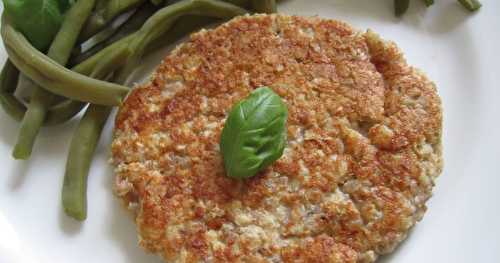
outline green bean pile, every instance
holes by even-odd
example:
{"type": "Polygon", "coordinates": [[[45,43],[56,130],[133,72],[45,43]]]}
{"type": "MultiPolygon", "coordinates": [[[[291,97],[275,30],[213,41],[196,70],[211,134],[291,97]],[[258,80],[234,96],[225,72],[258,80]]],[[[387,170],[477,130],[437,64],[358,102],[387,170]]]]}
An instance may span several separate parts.
{"type": "Polygon", "coordinates": [[[114,106],[119,106],[129,92],[126,81],[143,56],[160,47],[169,44],[202,26],[211,23],[225,20],[250,12],[271,13],[276,11],[276,2],[272,0],[183,0],[179,1],[155,0],[77,0],[66,13],[61,26],[46,54],[35,48],[15,26],[8,15],[2,14],[1,34],[8,56],[0,75],[0,105],[7,114],[17,121],[21,122],[18,138],[13,151],[13,158],[25,160],[30,158],[38,133],[43,126],[58,125],[68,121],[77,115],[87,106],[72,138],[67,159],[62,194],[62,202],[65,213],[78,220],[85,220],[87,216],[86,191],[89,168],[103,128],[114,106]],[[17,89],[29,89],[32,95],[25,101],[13,96],[17,89]],[[91,39],[96,43],[84,50],[82,43],[89,43],[91,39]],[[125,22],[117,26],[112,23],[120,18],[126,18],[125,22]],[[102,32],[112,32],[103,38],[102,32]]]}
{"type": "MultiPolygon", "coordinates": [[[[410,0],[394,0],[394,9],[395,15],[399,17],[403,15],[408,9],[410,4],[410,0]]],[[[461,5],[471,12],[472,12],[476,11],[480,9],[482,5],[478,0],[457,0],[461,5]]],[[[434,0],[423,0],[426,6],[429,7],[434,4],[434,0]]]]}

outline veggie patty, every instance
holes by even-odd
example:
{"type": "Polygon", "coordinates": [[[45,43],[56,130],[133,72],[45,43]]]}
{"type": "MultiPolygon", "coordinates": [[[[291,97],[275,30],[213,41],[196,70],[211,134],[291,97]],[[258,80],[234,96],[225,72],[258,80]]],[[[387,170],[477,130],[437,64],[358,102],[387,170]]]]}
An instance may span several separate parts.
{"type": "Polygon", "coordinates": [[[390,253],[406,236],[411,227],[423,217],[434,183],[442,168],[441,145],[442,110],[435,86],[423,73],[407,64],[401,52],[394,43],[384,41],[371,31],[360,32],[339,21],[281,15],[257,15],[239,17],[213,30],[203,30],[178,47],[166,58],[148,83],[137,88],[126,99],[117,116],[112,149],[116,175],[115,191],[134,212],[142,247],[161,256],[168,262],[374,262],[379,255],[390,253]],[[282,98],[288,109],[287,135],[288,141],[282,157],[252,178],[237,181],[226,176],[219,145],[221,132],[229,112],[235,103],[247,97],[253,89],[268,86],[282,98]]]}

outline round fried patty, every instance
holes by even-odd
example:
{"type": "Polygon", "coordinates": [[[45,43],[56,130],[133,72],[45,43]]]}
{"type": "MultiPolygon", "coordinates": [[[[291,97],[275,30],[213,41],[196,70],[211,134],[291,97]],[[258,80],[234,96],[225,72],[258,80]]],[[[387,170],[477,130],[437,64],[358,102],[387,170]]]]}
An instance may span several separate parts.
{"type": "Polygon", "coordinates": [[[190,40],[176,48],[159,67],[150,82],[134,90],[122,106],[117,117],[112,149],[116,175],[115,191],[135,213],[141,246],[149,251],[161,254],[167,262],[374,262],[378,255],[389,253],[405,238],[410,228],[422,217],[435,180],[442,170],[441,147],[442,110],[435,86],[418,70],[408,66],[396,44],[384,41],[372,32],[359,32],[339,21],[281,15],[256,15],[237,18],[212,30],[204,30],[191,36],[190,40]],[[268,86],[283,98],[288,107],[288,142],[283,157],[253,178],[242,180],[229,179],[225,174],[219,143],[225,120],[232,106],[260,86],[268,86]]]}

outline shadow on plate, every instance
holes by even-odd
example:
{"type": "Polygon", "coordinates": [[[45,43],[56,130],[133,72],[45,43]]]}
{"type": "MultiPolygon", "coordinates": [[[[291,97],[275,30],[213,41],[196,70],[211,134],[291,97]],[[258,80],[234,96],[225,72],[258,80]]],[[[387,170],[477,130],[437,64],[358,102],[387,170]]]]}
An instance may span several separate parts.
{"type": "Polygon", "coordinates": [[[9,181],[8,185],[10,191],[17,191],[24,183],[28,177],[31,165],[32,164],[28,161],[29,162],[19,161],[15,161],[15,163],[12,167],[12,171],[8,172],[9,177],[9,181]]]}
{"type": "Polygon", "coordinates": [[[83,231],[82,230],[84,226],[84,223],[83,223],[72,218],[71,218],[65,214],[62,207],[60,207],[59,212],[59,222],[60,228],[65,234],[69,236],[73,236],[78,234],[83,231]]]}
{"type": "Polygon", "coordinates": [[[1,109],[0,112],[0,123],[2,123],[2,128],[0,134],[0,140],[6,145],[11,146],[13,147],[17,138],[18,131],[20,126],[18,122],[17,122],[9,116],[1,109]]]}
{"type": "Polygon", "coordinates": [[[37,167],[37,165],[46,160],[58,160],[61,167],[64,167],[71,137],[77,122],[76,119],[60,125],[42,128],[36,139],[31,156],[28,160],[15,160],[11,154],[17,139],[20,125],[14,120],[8,116],[0,108],[0,123],[2,123],[2,129],[0,133],[0,143],[4,144],[7,150],[2,157],[3,159],[13,163],[11,170],[7,171],[8,181],[8,186],[9,190],[14,191],[18,190],[34,172],[32,168],[37,167]],[[59,143],[53,143],[55,139],[59,143]]]}
{"type": "Polygon", "coordinates": [[[479,13],[472,13],[468,11],[457,2],[456,1],[452,2],[451,1],[437,7],[438,9],[439,15],[436,15],[430,24],[436,26],[431,26],[429,32],[436,34],[442,34],[450,32],[461,26],[469,19],[473,18],[473,17],[479,13]]]}

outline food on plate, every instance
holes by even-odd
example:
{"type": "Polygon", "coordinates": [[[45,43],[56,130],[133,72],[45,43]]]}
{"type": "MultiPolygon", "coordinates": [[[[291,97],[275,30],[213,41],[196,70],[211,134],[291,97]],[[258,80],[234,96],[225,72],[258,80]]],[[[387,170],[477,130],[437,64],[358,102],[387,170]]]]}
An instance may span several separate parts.
{"type": "MultiPolygon", "coordinates": [[[[247,13],[246,7],[250,7],[250,0],[185,0],[168,3],[164,1],[118,1],[84,1],[70,2],[47,0],[47,8],[39,10],[38,17],[46,17],[52,18],[54,9],[61,3],[60,10],[65,20],[57,25],[60,29],[52,43],[47,56],[38,50],[44,50],[28,40],[35,38],[39,41],[45,43],[46,39],[37,34],[29,35],[31,31],[23,29],[20,13],[30,12],[32,6],[25,5],[26,1],[10,0],[3,1],[10,4],[2,16],[2,36],[9,58],[2,71],[0,93],[0,104],[5,111],[15,119],[22,122],[19,138],[13,156],[20,159],[28,159],[41,125],[54,125],[68,121],[90,103],[81,119],[71,143],[67,161],[62,194],[62,201],[65,212],[75,219],[82,220],[86,219],[86,180],[96,145],[113,105],[118,105],[130,90],[124,86],[130,74],[138,64],[142,56],[155,49],[178,39],[184,35],[204,25],[247,13]],[[32,92],[28,102],[18,98],[13,94],[19,86],[28,87],[32,92]],[[93,42],[88,50],[81,51],[85,43],[76,43],[78,37],[79,41],[93,42]],[[115,29],[114,18],[126,20],[115,29]],[[69,60],[72,67],[70,70],[58,64],[64,64],[69,60]],[[100,31],[89,40],[87,35],[100,31]],[[130,11],[131,15],[120,13],[130,11]],[[22,81],[28,78],[34,81],[22,81]]],[[[53,29],[54,23],[40,23],[40,30],[46,33],[53,29]]]]}
{"type": "Polygon", "coordinates": [[[341,21],[280,15],[241,16],[212,30],[201,30],[171,52],[164,60],[148,83],[139,86],[128,95],[117,115],[112,146],[112,159],[116,172],[115,192],[134,213],[141,247],[158,254],[169,262],[374,262],[379,255],[391,253],[406,237],[412,226],[423,217],[434,183],[442,168],[441,143],[442,116],[441,103],[434,84],[420,71],[407,64],[402,53],[394,43],[385,41],[372,31],[360,32],[341,21]],[[288,112],[286,127],[287,142],[281,157],[250,179],[236,179],[228,176],[221,151],[221,134],[232,108],[259,87],[268,87],[283,100],[288,112]]]}
{"type": "MultiPolygon", "coordinates": [[[[24,83],[29,83],[30,87],[24,87],[30,90],[32,94],[27,109],[22,121],[17,142],[14,148],[13,153],[14,158],[19,159],[28,159],[31,154],[34,143],[37,135],[44,122],[51,105],[58,99],[56,95],[38,86],[33,81],[27,81],[24,83]]],[[[79,1],[67,12],[65,20],[48,49],[47,55],[57,63],[63,66],[68,62],[72,51],[77,41],[78,35],[81,30],[84,26],[88,17],[91,13],[94,6],[95,1],[91,0],[87,1],[79,1]]],[[[27,40],[29,48],[30,46],[27,40]]]]}
{"type": "Polygon", "coordinates": [[[462,4],[466,9],[472,12],[476,11],[480,9],[482,5],[478,0],[458,0],[458,2],[462,4]]]}
{"type": "Polygon", "coordinates": [[[395,15],[397,16],[401,16],[408,10],[409,6],[410,0],[396,0],[394,1],[395,15]]]}

